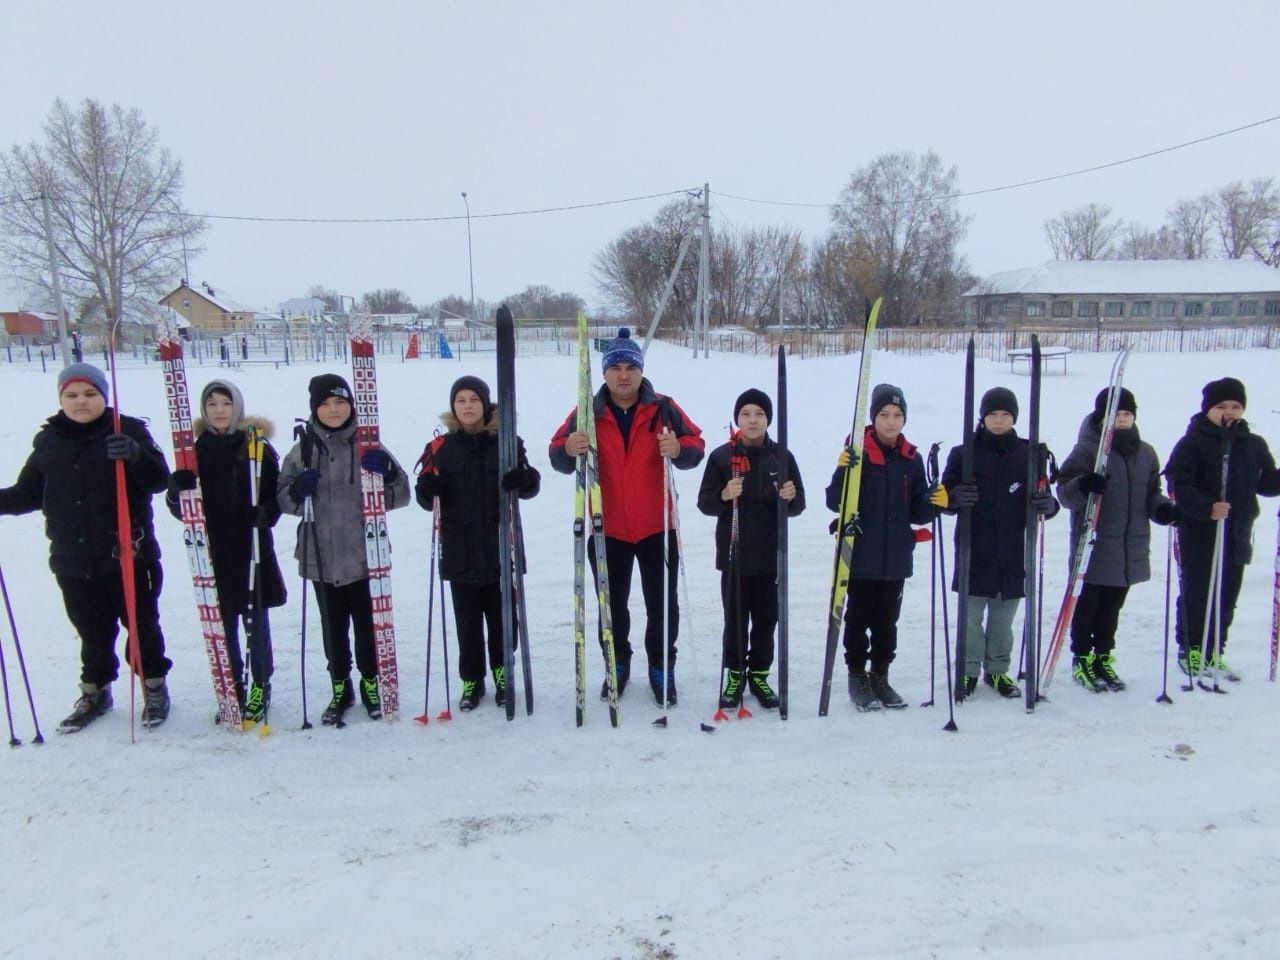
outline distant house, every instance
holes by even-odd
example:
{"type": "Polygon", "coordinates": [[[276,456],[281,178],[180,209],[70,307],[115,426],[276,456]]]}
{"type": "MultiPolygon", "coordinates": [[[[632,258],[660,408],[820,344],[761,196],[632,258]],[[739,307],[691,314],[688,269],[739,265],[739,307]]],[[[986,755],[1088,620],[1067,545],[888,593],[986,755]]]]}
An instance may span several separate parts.
{"type": "Polygon", "coordinates": [[[28,311],[8,311],[0,313],[3,320],[5,333],[11,336],[18,336],[42,339],[54,339],[57,335],[57,318],[56,314],[28,311]]]}
{"type": "Polygon", "coordinates": [[[1109,321],[1213,323],[1280,323],[1280,271],[1254,260],[1109,260],[1105,261],[1048,261],[1038,266],[994,274],[970,289],[962,298],[966,323],[1060,323],[1064,325],[1097,324],[1109,321]]]}
{"type": "Polygon", "coordinates": [[[280,304],[281,315],[287,318],[302,316],[318,317],[328,312],[325,300],[315,297],[296,297],[285,301],[280,304]]]}
{"type": "Polygon", "coordinates": [[[174,310],[187,320],[192,328],[216,335],[223,335],[235,333],[251,333],[255,331],[255,311],[250,307],[236,301],[221,291],[207,284],[203,284],[200,290],[193,289],[184,281],[179,287],[160,299],[159,303],[174,310]]]}

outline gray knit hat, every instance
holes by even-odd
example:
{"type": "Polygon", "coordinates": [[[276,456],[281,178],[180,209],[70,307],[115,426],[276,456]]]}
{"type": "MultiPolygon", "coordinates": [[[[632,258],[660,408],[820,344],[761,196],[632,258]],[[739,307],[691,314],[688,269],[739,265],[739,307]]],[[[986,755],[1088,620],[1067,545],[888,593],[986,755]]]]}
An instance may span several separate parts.
{"type": "Polygon", "coordinates": [[[105,399],[110,397],[106,377],[101,369],[91,364],[81,362],[70,364],[59,373],[57,382],[59,397],[68,384],[76,382],[83,382],[92,385],[105,399]]]}

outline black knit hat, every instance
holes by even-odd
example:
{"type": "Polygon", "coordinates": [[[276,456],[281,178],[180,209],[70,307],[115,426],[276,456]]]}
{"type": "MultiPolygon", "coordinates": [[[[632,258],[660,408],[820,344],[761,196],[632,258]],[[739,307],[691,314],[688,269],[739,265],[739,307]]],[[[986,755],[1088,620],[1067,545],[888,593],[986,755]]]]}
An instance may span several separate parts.
{"type": "Polygon", "coordinates": [[[342,376],[332,373],[317,375],[309,381],[310,409],[313,416],[321,405],[328,399],[332,397],[337,397],[345,400],[354,407],[354,398],[350,386],[342,376]]]}
{"type": "Polygon", "coordinates": [[[879,412],[887,405],[896,405],[901,409],[905,421],[907,413],[907,404],[901,388],[886,382],[875,386],[872,391],[870,406],[870,419],[874,421],[879,412]]]}
{"type": "Polygon", "coordinates": [[[457,394],[462,390],[470,390],[476,393],[482,402],[483,412],[483,422],[487,424],[491,418],[492,406],[490,388],[482,379],[470,375],[466,375],[457,379],[450,388],[450,412],[454,413],[454,404],[457,394]]]}
{"type": "Polygon", "coordinates": [[[1231,377],[1226,377],[1206,384],[1202,390],[1202,398],[1201,412],[1206,413],[1213,407],[1222,402],[1232,400],[1239,402],[1242,406],[1247,406],[1245,385],[1239,380],[1231,377]]]}
{"type": "Polygon", "coordinates": [[[1004,387],[994,387],[983,393],[980,404],[980,417],[984,418],[993,411],[1001,410],[1009,412],[1016,424],[1019,411],[1017,398],[1012,391],[1004,387]]]}
{"type": "MultiPolygon", "coordinates": [[[[1101,424],[1106,412],[1110,390],[1109,386],[1101,390],[1095,398],[1094,411],[1092,415],[1093,421],[1097,424],[1101,424]]],[[[1116,411],[1127,411],[1136,417],[1137,413],[1136,399],[1131,391],[1122,387],[1119,392],[1119,397],[1116,407],[1116,411]]]]}
{"type": "Polygon", "coordinates": [[[737,424],[740,411],[745,405],[752,404],[759,406],[764,412],[767,424],[771,424],[773,415],[772,401],[766,393],[756,388],[749,388],[739,395],[734,405],[733,416],[734,425],[737,424]]]}

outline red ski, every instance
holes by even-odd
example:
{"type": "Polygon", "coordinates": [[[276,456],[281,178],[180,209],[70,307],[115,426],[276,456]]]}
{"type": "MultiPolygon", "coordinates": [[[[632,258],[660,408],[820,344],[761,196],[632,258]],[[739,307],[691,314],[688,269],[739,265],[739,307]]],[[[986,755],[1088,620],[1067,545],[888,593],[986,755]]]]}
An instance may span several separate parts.
{"type": "MultiPolygon", "coordinates": [[[[383,719],[394,719],[398,713],[398,673],[392,607],[391,564],[384,498],[383,477],[363,469],[361,475],[366,554],[373,615],[374,641],[383,719]]],[[[360,320],[353,328],[350,342],[353,373],[352,387],[354,394],[357,423],[357,459],[367,451],[380,447],[379,417],[376,370],[371,327],[367,320],[360,320]]]]}
{"type": "MultiPolygon", "coordinates": [[[[227,730],[240,731],[241,715],[233,671],[228,654],[223,622],[209,550],[201,491],[198,485],[195,489],[178,493],[184,531],[184,540],[204,642],[209,661],[220,724],[227,730]]],[[[162,321],[157,328],[157,347],[163,370],[174,452],[175,469],[198,473],[187,379],[182,343],[172,322],[162,321]]]]}

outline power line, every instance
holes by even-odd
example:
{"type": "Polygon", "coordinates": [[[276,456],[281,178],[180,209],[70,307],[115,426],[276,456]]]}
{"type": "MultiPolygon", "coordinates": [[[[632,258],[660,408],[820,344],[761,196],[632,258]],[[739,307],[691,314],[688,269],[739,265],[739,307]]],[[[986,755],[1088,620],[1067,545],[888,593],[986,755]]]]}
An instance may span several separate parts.
{"type": "MultiPolygon", "coordinates": [[[[991,187],[942,195],[861,205],[860,209],[911,203],[923,203],[953,200],[1013,190],[1075,177],[1132,163],[1225,137],[1280,120],[1279,114],[1226,130],[1128,157],[1062,173],[991,187]]],[[[736,195],[718,189],[717,196],[757,204],[778,206],[812,208],[831,208],[833,202],[820,203],[769,200],[736,195]]]]}
{"type": "MultiPolygon", "coordinates": [[[[336,224],[430,223],[467,220],[466,214],[440,216],[400,217],[360,217],[346,218],[324,217],[276,217],[204,213],[194,215],[213,220],[250,222],[336,224]]],[[[469,218],[473,220],[534,215],[602,207],[701,192],[687,189],[679,189],[659,193],[552,207],[490,213],[472,213],[469,218]]]]}

